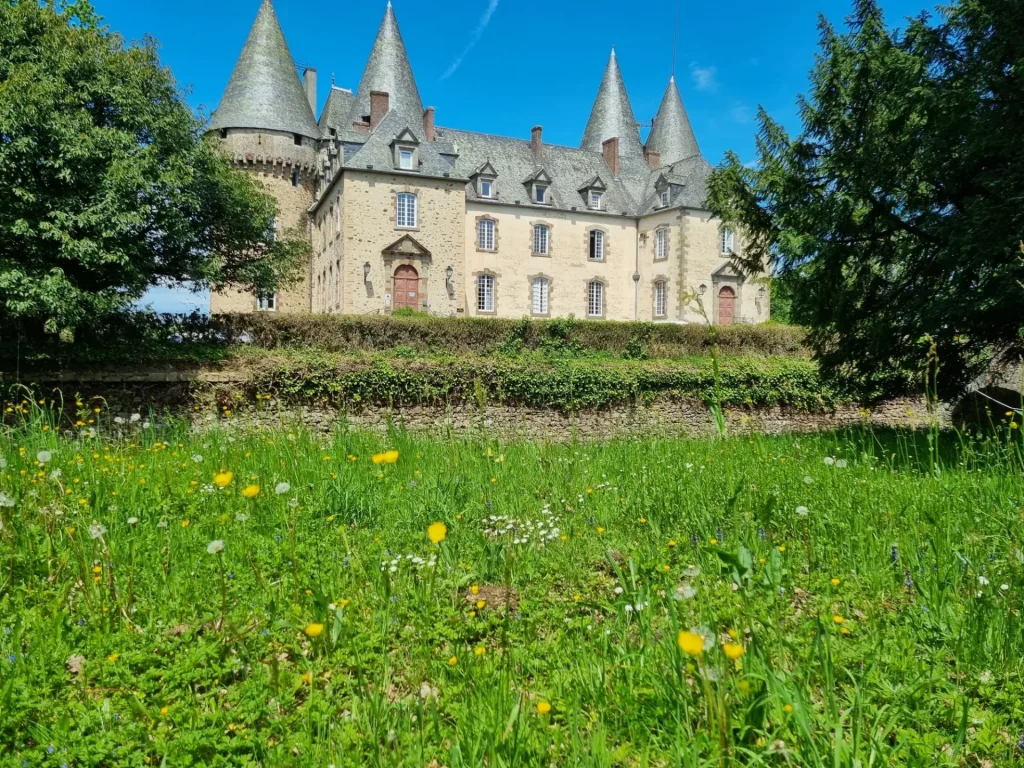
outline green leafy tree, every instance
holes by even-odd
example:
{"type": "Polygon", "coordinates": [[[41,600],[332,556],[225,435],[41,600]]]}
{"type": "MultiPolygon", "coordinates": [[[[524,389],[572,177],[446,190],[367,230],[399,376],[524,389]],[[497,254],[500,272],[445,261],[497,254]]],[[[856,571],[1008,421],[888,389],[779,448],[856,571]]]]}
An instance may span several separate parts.
{"type": "Polygon", "coordinates": [[[1021,0],[961,0],[939,10],[939,16],[912,19],[903,32],[888,30],[875,0],[856,0],[846,33],[839,33],[822,18],[820,47],[807,96],[798,100],[803,129],[794,139],[761,109],[755,168],[746,167],[731,153],[711,179],[709,206],[719,217],[741,228],[749,238],[745,256],[751,270],[770,260],[791,291],[793,319],[810,327],[810,340],[826,370],[864,381],[895,383],[922,370],[926,351],[920,340],[934,338],[943,367],[941,380],[947,389],[960,389],[993,353],[1006,353],[1019,338],[1024,312],[1018,286],[1024,270],[1016,256],[1024,228],[1024,20],[1021,0]]]}
{"type": "Polygon", "coordinates": [[[236,285],[262,294],[292,279],[309,250],[299,233],[273,234],[274,200],[254,179],[233,169],[203,137],[203,123],[191,113],[169,70],[161,66],[153,39],[130,45],[104,27],[87,0],[76,2],[0,1],[0,319],[67,335],[105,315],[124,309],[157,282],[194,282],[197,288],[236,285]]]}

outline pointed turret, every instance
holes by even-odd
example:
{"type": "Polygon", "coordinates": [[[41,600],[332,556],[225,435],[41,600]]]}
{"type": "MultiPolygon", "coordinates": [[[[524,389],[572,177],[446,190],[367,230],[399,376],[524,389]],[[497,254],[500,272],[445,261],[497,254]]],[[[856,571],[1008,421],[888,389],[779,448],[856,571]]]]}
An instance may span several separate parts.
{"type": "Polygon", "coordinates": [[[643,158],[643,151],[639,131],[613,48],[581,145],[581,149],[596,152],[602,152],[604,142],[612,138],[619,138],[619,156],[626,158],[643,158]]]}
{"type": "Polygon", "coordinates": [[[371,93],[388,93],[387,109],[401,115],[407,127],[419,132],[423,124],[424,109],[408,58],[406,50],[392,6],[389,1],[385,14],[367,64],[362,77],[349,116],[348,129],[355,123],[370,122],[367,118],[373,115],[371,93]]]}
{"type": "Polygon", "coordinates": [[[700,150],[673,75],[668,85],[647,141],[646,150],[650,153],[660,153],[661,165],[669,165],[694,156],[700,156],[700,150]]]}
{"type": "Polygon", "coordinates": [[[271,0],[263,0],[260,9],[219,106],[212,118],[210,130],[241,128],[281,131],[319,139],[320,133],[276,15],[271,0]]]}

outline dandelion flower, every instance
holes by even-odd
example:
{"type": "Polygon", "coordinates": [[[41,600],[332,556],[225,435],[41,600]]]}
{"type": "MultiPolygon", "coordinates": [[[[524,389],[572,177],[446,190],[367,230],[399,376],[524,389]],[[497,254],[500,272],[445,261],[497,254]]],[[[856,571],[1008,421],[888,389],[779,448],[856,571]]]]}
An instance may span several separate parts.
{"type": "Polygon", "coordinates": [[[679,648],[688,655],[696,657],[700,655],[704,649],[704,639],[697,633],[686,631],[681,631],[678,636],[677,640],[679,648]]]}
{"type": "Polygon", "coordinates": [[[538,713],[542,715],[546,715],[550,713],[552,709],[551,703],[544,701],[537,703],[537,709],[538,713]]]}
{"type": "Polygon", "coordinates": [[[486,605],[486,601],[482,600],[478,600],[476,604],[478,610],[482,610],[486,605]]]}
{"type": "Polygon", "coordinates": [[[791,704],[787,704],[783,707],[784,710],[787,714],[791,714],[794,710],[793,706],[791,704]]]}
{"type": "Polygon", "coordinates": [[[117,653],[112,653],[107,657],[107,661],[110,663],[115,663],[119,658],[119,654],[117,653]]]}
{"type": "Polygon", "coordinates": [[[400,455],[399,451],[395,450],[389,450],[383,454],[383,462],[387,464],[395,464],[399,459],[400,455]]]}
{"type": "Polygon", "coordinates": [[[745,651],[744,647],[738,643],[724,643],[722,647],[725,654],[730,660],[737,660],[744,655],[745,651]]]}
{"type": "Polygon", "coordinates": [[[308,672],[304,672],[301,676],[301,681],[307,685],[312,685],[313,679],[312,674],[308,672]]]}
{"type": "Polygon", "coordinates": [[[260,487],[254,484],[246,487],[241,493],[243,497],[250,500],[255,498],[259,495],[260,491],[260,487]]]}
{"type": "Polygon", "coordinates": [[[798,516],[805,517],[809,515],[809,509],[805,506],[798,506],[795,511],[798,516]]]}
{"type": "Polygon", "coordinates": [[[838,625],[839,625],[843,624],[845,620],[843,616],[838,615],[834,615],[833,618],[833,622],[838,625]]]}
{"type": "Polygon", "coordinates": [[[165,706],[160,708],[160,715],[164,717],[168,716],[169,711],[169,707],[165,706]]]}
{"type": "Polygon", "coordinates": [[[485,647],[481,646],[480,646],[475,649],[475,655],[479,657],[484,655],[486,651],[485,647]]]}
{"type": "Polygon", "coordinates": [[[181,527],[184,528],[188,528],[190,525],[190,520],[186,519],[181,521],[181,527]]]}
{"type": "Polygon", "coordinates": [[[372,462],[375,466],[384,463],[385,458],[385,454],[380,453],[372,456],[372,462]]]}
{"type": "Polygon", "coordinates": [[[96,522],[89,526],[89,534],[92,539],[98,539],[102,537],[106,534],[107,530],[104,526],[96,522]]]}
{"type": "Polygon", "coordinates": [[[280,495],[287,494],[291,489],[290,483],[284,482],[280,482],[275,487],[275,494],[280,495]]]}
{"type": "Polygon", "coordinates": [[[52,453],[49,451],[43,450],[38,452],[36,457],[38,462],[41,464],[45,464],[52,460],[52,453]]]}
{"type": "Polygon", "coordinates": [[[129,517],[127,520],[127,524],[131,526],[133,526],[137,525],[139,521],[137,517],[129,517]]]}
{"type": "Polygon", "coordinates": [[[475,596],[479,594],[479,586],[475,585],[474,584],[471,588],[471,594],[475,596]]]}
{"type": "Polygon", "coordinates": [[[210,554],[215,555],[220,553],[224,551],[225,547],[225,541],[217,539],[210,542],[207,547],[207,552],[210,554]]]}
{"type": "Polygon", "coordinates": [[[989,579],[984,576],[980,576],[979,575],[978,580],[979,585],[984,586],[988,586],[990,583],[989,579]]]}
{"type": "Polygon", "coordinates": [[[829,466],[833,466],[836,462],[834,458],[830,457],[825,457],[824,462],[825,465],[829,466]]]}
{"type": "Polygon", "coordinates": [[[320,636],[323,632],[325,628],[323,624],[317,623],[310,623],[305,627],[304,631],[307,636],[314,639],[320,636]]]}
{"type": "Polygon", "coordinates": [[[15,500],[10,496],[5,493],[0,492],[0,507],[11,508],[15,506],[15,500]]]}
{"type": "Polygon", "coordinates": [[[447,662],[448,666],[453,667],[457,665],[458,661],[457,657],[453,656],[449,658],[447,662]]]}
{"type": "Polygon", "coordinates": [[[841,581],[839,578],[832,578],[831,581],[832,586],[837,587],[840,585],[841,581]]]}
{"type": "Polygon", "coordinates": [[[429,526],[427,531],[429,539],[433,544],[438,545],[446,538],[447,532],[447,526],[442,522],[435,522],[429,526]]]}
{"type": "Polygon", "coordinates": [[[196,454],[191,457],[191,460],[195,463],[202,463],[204,459],[201,455],[197,454],[196,454]]]}
{"type": "Polygon", "coordinates": [[[233,473],[228,471],[216,473],[213,481],[215,486],[219,488],[225,488],[233,481],[233,473]]]}
{"type": "Polygon", "coordinates": [[[243,513],[235,514],[235,521],[239,523],[243,523],[248,522],[249,516],[243,513]]]}

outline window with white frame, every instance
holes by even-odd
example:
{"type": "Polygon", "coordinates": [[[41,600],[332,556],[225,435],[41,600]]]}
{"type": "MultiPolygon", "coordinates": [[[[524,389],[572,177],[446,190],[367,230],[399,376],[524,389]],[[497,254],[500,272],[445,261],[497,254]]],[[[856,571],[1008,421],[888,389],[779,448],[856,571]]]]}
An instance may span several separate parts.
{"type": "Polygon", "coordinates": [[[670,200],[670,192],[667,188],[660,193],[660,207],[668,207],[670,200]]]}
{"type": "Polygon", "coordinates": [[[397,195],[397,226],[403,228],[415,228],[417,225],[417,198],[415,194],[407,193],[401,193],[397,195]]]}
{"type": "Polygon", "coordinates": [[[730,255],[734,253],[734,234],[732,230],[724,226],[720,231],[720,250],[723,255],[730,255]]]}
{"type": "Polygon", "coordinates": [[[478,223],[478,247],[482,250],[495,250],[495,221],[488,219],[481,219],[478,223]]]}
{"type": "Polygon", "coordinates": [[[655,317],[665,317],[667,314],[667,290],[665,281],[655,281],[654,311],[655,317]]]}
{"type": "Polygon", "coordinates": [[[590,232],[589,245],[589,259],[593,261],[603,261],[605,254],[605,233],[600,230],[593,230],[590,232]]]}
{"type": "Polygon", "coordinates": [[[534,234],[533,253],[545,255],[549,253],[549,227],[545,225],[535,225],[534,230],[534,234]]]}
{"type": "Polygon", "coordinates": [[[604,284],[599,281],[591,281],[588,285],[588,317],[600,317],[604,315],[603,298],[603,294],[604,284]]]}
{"type": "Polygon", "coordinates": [[[655,234],[655,258],[659,260],[667,259],[668,255],[668,229],[658,229],[655,234]]]}
{"type": "Polygon", "coordinates": [[[403,170],[414,170],[414,150],[405,148],[399,148],[399,167],[403,170]]]}
{"type": "Polygon", "coordinates": [[[535,200],[537,203],[546,204],[548,195],[548,187],[545,185],[536,184],[535,187],[535,200]]]}
{"type": "Polygon", "coordinates": [[[598,191],[591,191],[590,198],[590,206],[592,210],[601,210],[602,204],[603,194],[598,191]]]}
{"type": "Polygon", "coordinates": [[[532,282],[532,310],[534,315],[547,315],[549,312],[549,280],[545,277],[536,277],[532,282]]]}
{"type": "Polygon", "coordinates": [[[276,294],[269,294],[271,295],[260,296],[257,300],[257,308],[259,311],[276,312],[276,294]]]}
{"type": "Polygon", "coordinates": [[[493,198],[493,180],[489,179],[481,179],[479,183],[479,193],[481,197],[488,198],[493,198]]]}
{"type": "Polygon", "coordinates": [[[479,275],[477,282],[477,308],[479,312],[494,312],[494,277],[490,275],[479,275]]]}

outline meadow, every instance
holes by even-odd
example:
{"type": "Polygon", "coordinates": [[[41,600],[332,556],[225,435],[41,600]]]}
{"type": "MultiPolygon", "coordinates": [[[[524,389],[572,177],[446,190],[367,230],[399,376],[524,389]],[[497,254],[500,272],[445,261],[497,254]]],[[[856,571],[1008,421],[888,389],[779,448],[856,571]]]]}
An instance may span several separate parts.
{"type": "Polygon", "coordinates": [[[59,428],[55,411],[35,406],[10,414],[0,437],[0,766],[11,766],[737,766],[1009,766],[1024,758],[1024,456],[1015,427],[984,436],[861,429],[829,435],[694,440],[648,439],[597,444],[503,444],[483,434],[472,440],[345,432],[249,431],[224,425],[201,434],[142,416],[117,422],[86,404],[71,435],[59,428]]]}

